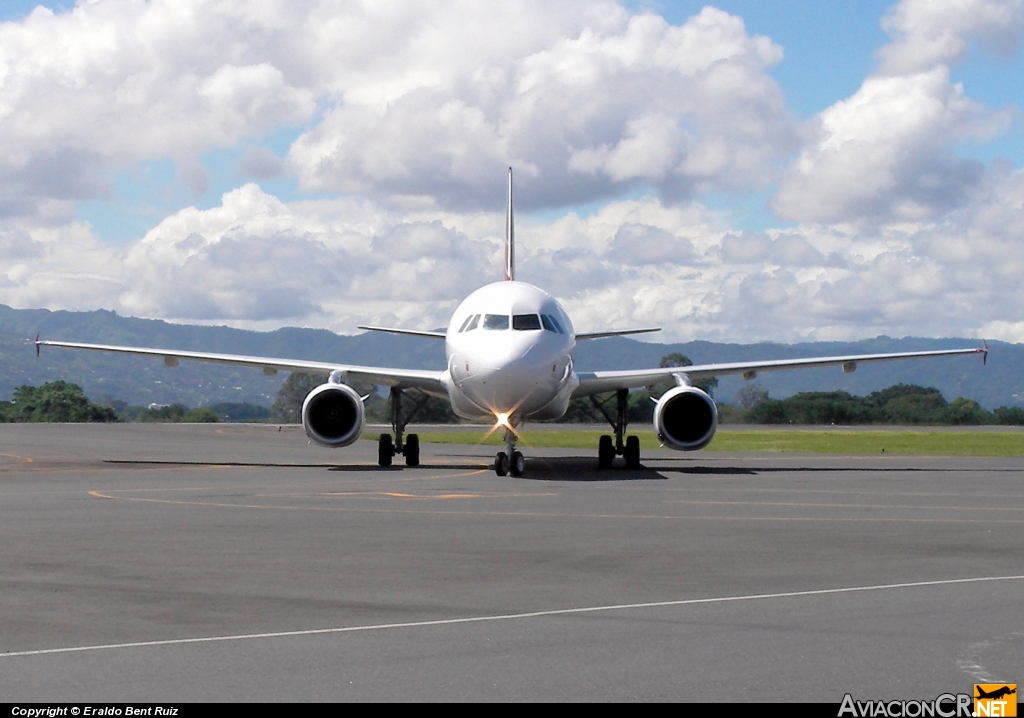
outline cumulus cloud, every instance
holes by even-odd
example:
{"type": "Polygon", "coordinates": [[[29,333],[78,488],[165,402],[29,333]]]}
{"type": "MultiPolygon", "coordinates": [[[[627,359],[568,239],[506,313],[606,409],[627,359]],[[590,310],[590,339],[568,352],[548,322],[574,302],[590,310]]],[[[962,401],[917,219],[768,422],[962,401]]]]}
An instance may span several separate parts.
{"type": "Polygon", "coordinates": [[[957,156],[953,144],[967,138],[990,138],[1005,129],[1012,115],[1005,111],[990,111],[966,97],[962,85],[950,81],[949,64],[962,58],[971,40],[1004,50],[1018,43],[1024,16],[1023,0],[904,0],[892,8],[883,23],[894,40],[879,51],[883,66],[852,96],[824,110],[813,123],[811,137],[781,183],[773,200],[774,209],[785,218],[816,222],[879,222],[928,220],[963,204],[980,188],[985,169],[979,161],[957,156]]]}
{"type": "MultiPolygon", "coordinates": [[[[419,205],[459,209],[489,207],[501,193],[500,167],[511,164],[538,178],[521,196],[523,208],[591,202],[635,186],[652,186],[667,197],[687,198],[699,189],[762,186],[770,179],[772,162],[793,147],[792,125],[781,93],[767,71],[782,58],[782,50],[767,38],[748,35],[741,19],[709,7],[678,27],[653,14],[630,15],[615,2],[522,3],[474,7],[452,0],[425,5],[408,2],[382,6],[321,0],[298,4],[277,0],[251,5],[201,0],[192,4],[106,0],[57,14],[40,7],[24,20],[0,25],[0,169],[11,180],[6,213],[32,212],[46,198],[96,199],[108,196],[110,174],[143,159],[173,158],[182,184],[199,194],[209,186],[195,159],[211,147],[224,147],[281,127],[313,123],[291,148],[288,160],[306,190],[366,193],[378,199],[418,198],[419,205]],[[49,159],[68,158],[63,187],[52,187],[49,159]]],[[[253,155],[248,163],[254,176],[273,170],[253,155]]]]}
{"type": "MultiPolygon", "coordinates": [[[[681,209],[652,198],[609,203],[597,214],[546,221],[526,218],[518,228],[519,278],[545,288],[563,301],[579,331],[661,324],[663,340],[700,338],[735,341],[859,338],[879,334],[977,335],[1001,338],[999,331],[1015,331],[1024,297],[1019,279],[1024,269],[1019,237],[1024,236],[1024,172],[1006,171],[977,200],[938,221],[888,226],[867,240],[847,227],[815,226],[757,233],[732,231],[722,215],[693,204],[681,209]]],[[[128,314],[259,328],[289,324],[324,326],[350,333],[358,323],[373,322],[417,328],[444,327],[454,306],[470,291],[500,277],[502,212],[447,215],[429,220],[363,200],[345,199],[284,203],[251,184],[225,194],[217,208],[183,210],[165,219],[142,239],[116,252],[95,239],[85,226],[71,224],[45,230],[7,225],[0,240],[0,302],[17,306],[106,307],[128,314]]]]}
{"type": "MultiPolygon", "coordinates": [[[[117,304],[129,314],[170,317],[181,320],[232,320],[243,323],[280,322],[304,323],[331,313],[345,303],[356,322],[374,320],[376,316],[358,318],[358,305],[421,303],[426,307],[451,306],[475,288],[493,260],[493,244],[471,239],[439,222],[421,222],[394,216],[364,204],[343,202],[288,205],[251,184],[225,194],[220,206],[206,210],[189,208],[167,218],[126,251],[122,260],[124,289],[117,304]]],[[[351,325],[336,327],[351,330],[351,325]]]]}
{"type": "Polygon", "coordinates": [[[1009,118],[973,102],[948,70],[974,45],[1011,52],[1020,36],[1021,1],[904,0],[885,17],[892,42],[879,52],[879,67],[854,95],[828,108],[798,135],[770,71],[783,53],[770,39],[749,35],[740,18],[709,7],[677,27],[650,13],[631,14],[611,1],[468,6],[460,2],[371,4],[338,2],[184,3],[107,0],[57,15],[40,8],[24,22],[0,24],[0,300],[18,307],[106,308],[129,314],[260,328],[303,323],[347,332],[366,322],[421,328],[444,326],[457,302],[476,287],[500,277],[505,165],[517,168],[518,276],[561,297],[580,331],[662,324],[664,340],[702,338],[736,341],[858,338],[875,334],[1020,334],[1024,175],[1009,166],[981,164],[953,152],[956,141],[998,134],[1009,118]],[[212,147],[246,148],[237,168],[247,179],[295,178],[318,199],[285,202],[251,183],[165,217],[142,237],[118,248],[102,243],[87,223],[74,221],[76,202],[112,196],[117,171],[157,157],[171,160],[181,184],[200,195],[213,183],[199,158],[212,147]],[[775,187],[772,207],[797,225],[747,232],[702,202],[703,194],[775,187]],[[259,145],[283,126],[300,135],[284,158],[259,145]],[[528,210],[586,204],[589,211],[558,216],[528,210]]]}
{"type": "Polygon", "coordinates": [[[973,40],[996,52],[1008,55],[1019,50],[1021,32],[1024,27],[1024,0],[904,0],[892,7],[883,19],[883,27],[894,41],[877,52],[883,64],[881,70],[884,74],[910,74],[941,64],[951,64],[963,58],[973,40]]]}
{"type": "Polygon", "coordinates": [[[818,139],[802,151],[774,199],[775,207],[783,217],[820,222],[859,220],[920,220],[962,204],[981,180],[984,168],[979,161],[957,157],[950,144],[987,128],[980,107],[965,98],[961,86],[950,84],[946,67],[905,76],[876,77],[868,79],[853,97],[835,104],[820,115],[818,139]]]}
{"type": "Polygon", "coordinates": [[[257,42],[289,27],[274,25],[286,11],[260,13],[249,7],[210,2],[190,4],[123,1],[82,4],[60,15],[40,6],[22,22],[0,23],[0,131],[6,139],[0,149],[0,177],[6,179],[0,213],[9,216],[35,213],[48,198],[93,199],[109,197],[109,173],[139,160],[171,156],[177,162],[182,182],[199,193],[207,183],[195,158],[206,149],[310,118],[315,108],[315,92],[267,58],[277,45],[257,42]]]}
{"type": "Polygon", "coordinates": [[[625,16],[620,10],[603,26],[578,24],[548,46],[507,57],[489,53],[456,74],[440,77],[432,74],[385,102],[350,93],[294,144],[288,157],[306,189],[369,193],[374,197],[423,196],[443,207],[466,208],[490,207],[501,194],[501,176],[495,169],[509,163],[533,178],[518,195],[524,208],[560,206],[602,199],[637,184],[654,187],[667,196],[688,197],[698,188],[731,188],[763,185],[770,177],[770,163],[793,145],[792,125],[780,92],[767,70],[782,58],[781,49],[766,38],[748,36],[741,19],[709,7],[681,26],[673,27],[656,15],[625,16]]]}

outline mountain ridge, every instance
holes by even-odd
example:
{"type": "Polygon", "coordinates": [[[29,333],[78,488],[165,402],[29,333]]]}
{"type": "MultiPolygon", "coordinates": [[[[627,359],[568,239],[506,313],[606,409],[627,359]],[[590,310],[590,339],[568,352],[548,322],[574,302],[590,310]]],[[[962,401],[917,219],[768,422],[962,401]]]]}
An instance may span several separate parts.
{"type": "MultiPolygon", "coordinates": [[[[321,329],[285,327],[267,333],[221,326],[178,324],[156,319],[123,317],[109,310],[77,311],[11,308],[0,304],[0,399],[9,399],[16,386],[61,379],[79,384],[94,401],[123,400],[133,404],[176,403],[197,406],[226,401],[244,401],[269,406],[285,376],[268,377],[256,369],[186,362],[171,370],[155,358],[122,356],[44,347],[38,359],[31,341],[38,333],[46,339],[207,351],[403,368],[439,368],[444,366],[444,342],[432,339],[369,332],[348,336],[321,329]]],[[[837,367],[764,373],[755,380],[777,399],[799,392],[843,390],[862,395],[898,383],[935,386],[950,400],[959,396],[974,399],[987,408],[1021,405],[1024,394],[1024,379],[1016,370],[1024,364],[1024,345],[993,341],[987,367],[976,357],[949,357],[859,366],[855,373],[843,374],[837,367]]],[[[981,346],[977,339],[881,336],[852,342],[823,342],[738,344],[702,341],[662,344],[621,337],[580,341],[576,349],[575,364],[578,370],[625,369],[657,366],[662,356],[678,351],[698,364],[844,354],[862,354],[981,346]]],[[[740,377],[720,377],[715,398],[729,403],[744,381],[740,377]]]]}

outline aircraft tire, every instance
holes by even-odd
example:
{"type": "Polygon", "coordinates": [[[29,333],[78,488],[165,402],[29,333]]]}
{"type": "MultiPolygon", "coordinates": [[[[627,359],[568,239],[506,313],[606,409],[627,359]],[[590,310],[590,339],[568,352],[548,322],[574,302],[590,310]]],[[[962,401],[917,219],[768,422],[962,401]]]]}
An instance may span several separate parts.
{"type": "Polygon", "coordinates": [[[607,435],[602,435],[599,440],[598,455],[598,469],[605,469],[611,468],[614,455],[614,449],[611,436],[607,435]]]}
{"type": "Polygon", "coordinates": [[[511,458],[509,468],[509,473],[514,477],[519,477],[523,475],[525,468],[525,462],[523,454],[518,451],[514,451],[511,458]]]}
{"type": "Polygon", "coordinates": [[[505,476],[508,474],[510,461],[508,455],[503,451],[496,453],[494,465],[494,469],[497,476],[505,476]]]}
{"type": "Polygon", "coordinates": [[[626,440],[624,451],[625,464],[627,469],[636,469],[640,468],[640,444],[638,436],[629,436],[626,440]]]}
{"type": "Polygon", "coordinates": [[[409,434],[406,440],[403,450],[406,466],[411,467],[419,466],[420,450],[419,439],[418,434],[409,434]]]}
{"type": "Polygon", "coordinates": [[[381,467],[391,467],[394,454],[394,446],[392,438],[390,434],[381,434],[378,443],[378,462],[381,467]]]}

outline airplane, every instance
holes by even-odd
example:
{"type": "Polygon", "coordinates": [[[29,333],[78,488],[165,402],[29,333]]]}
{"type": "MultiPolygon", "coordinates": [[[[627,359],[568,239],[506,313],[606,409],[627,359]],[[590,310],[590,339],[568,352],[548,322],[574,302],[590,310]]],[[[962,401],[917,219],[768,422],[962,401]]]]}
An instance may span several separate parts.
{"type": "Polygon", "coordinates": [[[985,692],[979,685],[976,685],[976,690],[978,694],[975,698],[980,699],[988,699],[997,700],[1016,693],[1016,689],[1011,689],[1007,684],[989,693],[985,692]]]}
{"type": "Polygon", "coordinates": [[[504,430],[504,449],[495,455],[494,470],[498,476],[523,476],[525,457],[516,447],[522,423],[556,419],[564,415],[572,399],[614,393],[617,409],[611,414],[595,399],[615,435],[601,435],[598,446],[598,467],[611,468],[615,456],[623,456],[626,468],[640,468],[639,437],[627,434],[629,390],[668,384],[670,388],[656,401],[653,424],[661,444],[680,451],[702,450],[713,438],[719,421],[716,404],[708,394],[692,384],[694,380],[737,373],[750,381],[762,372],[838,365],[847,374],[863,363],[978,353],[986,360],[988,347],[976,348],[710,364],[636,370],[576,371],[572,354],[578,341],[659,331],[659,327],[577,333],[567,313],[555,298],[536,286],[516,279],[512,173],[509,167],[502,280],[476,289],[456,308],[445,332],[366,326],[358,328],[445,341],[446,368],[435,370],[381,368],[326,362],[46,340],[35,339],[36,349],[47,346],[161,357],[171,368],[186,360],[258,367],[270,376],[280,371],[305,372],[327,378],[304,398],[301,415],[305,433],[314,443],[333,448],[347,447],[359,439],[365,428],[364,399],[349,383],[389,387],[391,433],[381,434],[378,441],[378,465],[390,466],[395,456],[403,455],[407,466],[419,466],[420,447],[418,434],[405,435],[406,427],[428,395],[448,400],[455,414],[465,419],[494,422],[492,430],[504,430]],[[403,401],[411,389],[424,396],[409,409],[403,401]]]}

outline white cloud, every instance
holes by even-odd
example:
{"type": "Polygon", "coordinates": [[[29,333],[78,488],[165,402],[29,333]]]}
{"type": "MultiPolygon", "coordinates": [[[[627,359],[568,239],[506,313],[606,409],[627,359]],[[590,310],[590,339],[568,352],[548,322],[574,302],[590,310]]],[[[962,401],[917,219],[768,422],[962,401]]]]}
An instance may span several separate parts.
{"type": "MultiPolygon", "coordinates": [[[[511,163],[533,178],[518,195],[524,207],[548,207],[587,202],[607,197],[637,183],[650,184],[671,197],[687,197],[696,189],[760,186],[770,179],[770,162],[789,149],[793,140],[791,124],[780,92],[766,70],[781,59],[781,50],[766,39],[747,35],[741,19],[708,7],[684,25],[675,28],[653,14],[626,18],[622,11],[610,13],[611,21],[600,27],[577,22],[563,27],[563,37],[542,48],[520,46],[512,56],[486,52],[454,73],[427,72],[429,55],[418,82],[410,79],[384,103],[376,96],[352,91],[294,144],[288,157],[307,189],[367,193],[382,200],[391,196],[426,196],[444,208],[490,207],[501,194],[501,167],[511,163]]],[[[470,23],[451,29],[453,44],[480,30],[470,23]]]]}
{"type": "Polygon", "coordinates": [[[1024,0],[903,0],[891,8],[883,20],[883,26],[894,41],[878,51],[882,64],[882,72],[888,74],[909,74],[930,68],[939,64],[950,64],[962,59],[969,49],[970,42],[976,41],[990,49],[1003,54],[1011,54],[1019,49],[1021,32],[1024,27],[1024,0]]]}
{"type": "Polygon", "coordinates": [[[820,114],[818,138],[801,152],[774,199],[775,207],[783,217],[819,222],[909,220],[927,219],[965,202],[981,180],[984,169],[979,161],[955,156],[951,146],[953,142],[989,129],[981,108],[964,97],[961,86],[950,84],[945,66],[911,75],[868,78],[855,96],[834,105],[820,114]]]}
{"type": "Polygon", "coordinates": [[[948,64],[962,58],[971,39],[1005,50],[1018,42],[1024,17],[1024,0],[904,0],[892,8],[884,23],[894,40],[878,52],[883,62],[879,72],[867,78],[854,95],[822,111],[811,127],[810,138],[777,190],[772,205],[783,218],[815,222],[856,222],[873,224],[931,219],[966,203],[982,183],[985,169],[980,162],[956,155],[953,144],[967,138],[990,138],[1004,130],[1013,115],[1008,111],[992,112],[966,97],[962,85],[950,82],[948,64]]]}
{"type": "Polygon", "coordinates": [[[177,161],[183,182],[199,193],[206,182],[195,158],[201,151],[309,118],[314,110],[314,92],[289,80],[266,56],[274,51],[257,40],[289,27],[274,28],[275,12],[254,12],[251,6],[216,3],[110,1],[78,5],[73,11],[56,14],[40,6],[22,23],[0,23],[0,131],[6,140],[0,148],[0,176],[5,180],[0,215],[33,214],[47,198],[79,200],[109,197],[109,173],[141,159],[169,157],[177,161]]]}
{"type": "MultiPolygon", "coordinates": [[[[527,218],[518,225],[519,278],[540,285],[564,301],[578,330],[665,325],[661,340],[700,338],[735,341],[859,338],[878,334],[981,335],[1000,340],[999,331],[1014,332],[1024,298],[1020,237],[1024,235],[1024,171],[1004,172],[975,202],[934,222],[885,226],[869,237],[842,227],[810,226],[758,234],[729,230],[725,216],[694,205],[679,209],[652,198],[610,203],[595,215],[544,221],[527,218]]],[[[426,329],[445,325],[452,309],[469,291],[499,277],[502,212],[424,218],[423,213],[401,214],[359,199],[284,203],[251,184],[225,194],[219,206],[204,210],[189,208],[167,218],[140,240],[117,252],[98,242],[84,226],[72,224],[43,230],[7,223],[0,244],[0,302],[17,306],[105,307],[129,314],[257,327],[300,324],[353,332],[357,323],[374,322],[426,329]]]]}
{"type": "Polygon", "coordinates": [[[238,3],[107,0],[57,15],[39,9],[25,22],[0,25],[0,300],[18,307],[106,308],[129,314],[261,328],[300,323],[348,332],[364,322],[431,328],[444,325],[453,306],[472,289],[499,276],[506,164],[517,168],[519,276],[563,298],[579,330],[665,325],[659,340],[701,338],[737,341],[859,338],[875,334],[1020,336],[1024,178],[1020,170],[963,159],[954,152],[955,142],[1001,132],[1010,115],[984,109],[950,79],[949,68],[974,44],[1009,52],[1020,38],[1021,2],[900,2],[885,19],[893,42],[880,51],[880,67],[854,95],[828,108],[798,136],[770,70],[782,57],[781,47],[748,33],[739,18],[709,7],[680,26],[606,2],[492,4],[311,2],[238,3]],[[237,169],[258,180],[293,174],[318,200],[285,202],[251,183],[224,193],[217,207],[180,209],[122,248],[109,247],[73,215],[79,200],[112,197],[114,171],[159,157],[172,160],[181,184],[200,195],[218,180],[197,158],[214,146],[246,151],[237,169]],[[774,188],[773,207],[797,226],[742,232],[727,212],[708,209],[702,195],[774,188]],[[260,145],[269,132],[302,124],[305,129],[284,160],[260,145]],[[528,209],[590,204],[589,209],[556,218],[528,209]]]}

